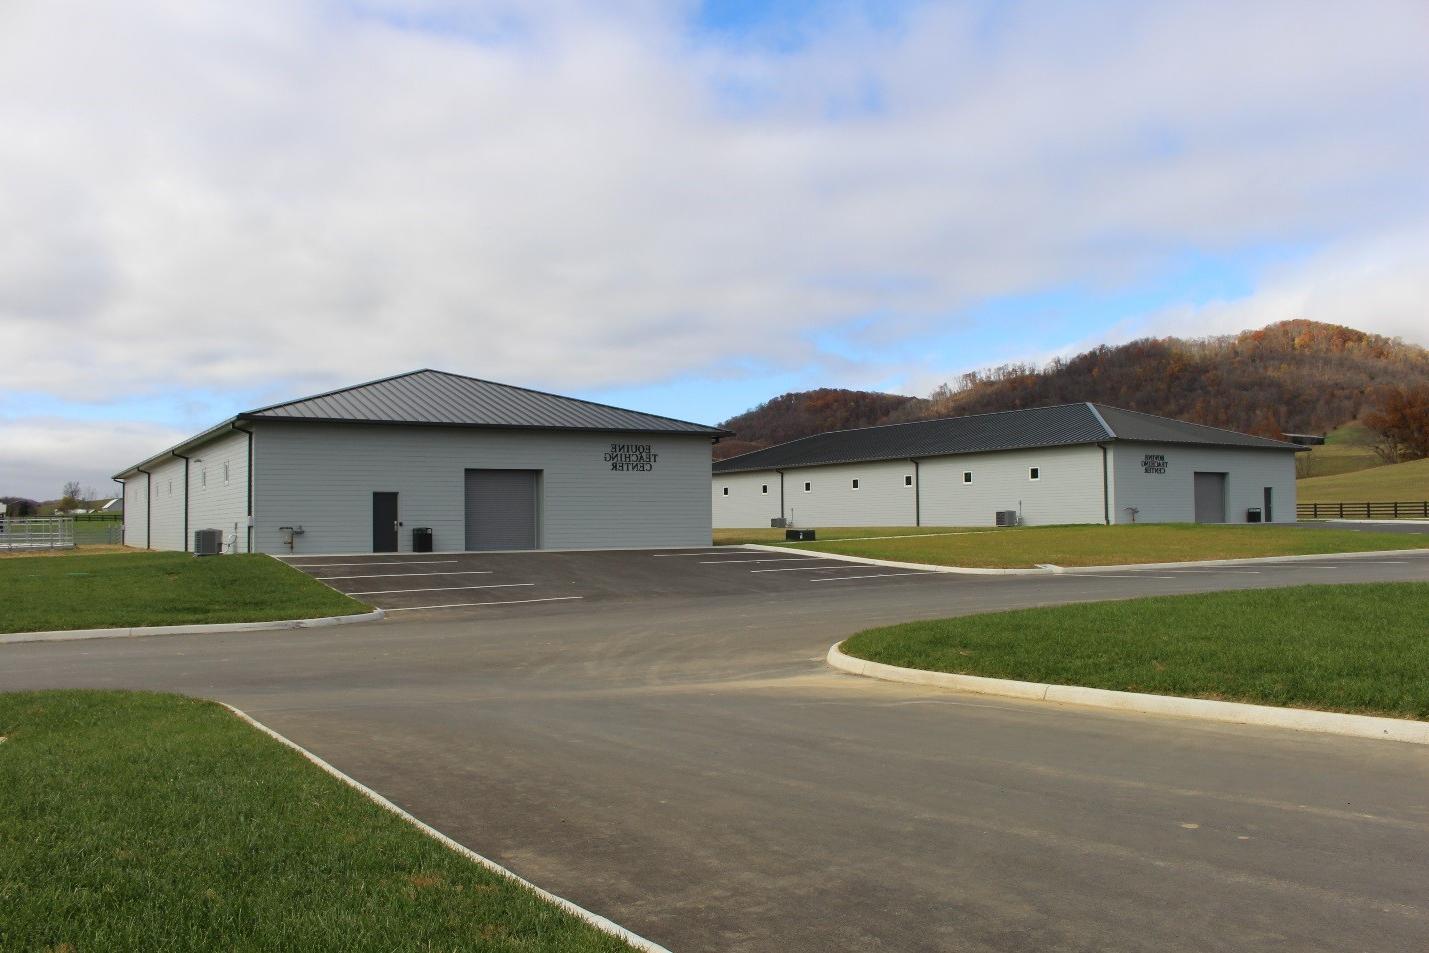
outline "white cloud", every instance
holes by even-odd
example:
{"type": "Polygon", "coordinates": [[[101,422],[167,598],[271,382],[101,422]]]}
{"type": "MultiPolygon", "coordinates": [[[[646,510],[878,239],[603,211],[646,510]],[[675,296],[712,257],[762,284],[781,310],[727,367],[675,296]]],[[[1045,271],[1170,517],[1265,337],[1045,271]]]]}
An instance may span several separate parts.
{"type": "MultiPolygon", "coordinates": [[[[892,29],[838,18],[792,52],[716,43],[660,4],[139,0],[90,4],[20,0],[0,8],[0,332],[24,361],[7,364],[0,389],[91,401],[179,390],[272,387],[280,397],[426,365],[566,390],[647,383],[756,354],[794,368],[817,359],[811,335],[874,311],[913,337],[974,301],[1077,281],[1113,289],[1187,248],[1225,254],[1254,243],[1325,242],[1363,250],[1424,220],[1428,79],[1421,50],[1429,16],[1423,3],[919,5],[892,29]]],[[[1327,263],[1356,288],[1315,283],[1266,290],[1258,314],[1303,295],[1362,327],[1387,319],[1356,310],[1356,300],[1404,302],[1420,289],[1383,264],[1327,263]]]]}
{"type": "Polygon", "coordinates": [[[180,441],[186,435],[169,428],[139,423],[87,422],[48,417],[0,420],[0,431],[4,437],[4,452],[0,454],[0,496],[19,496],[41,500],[58,498],[65,483],[72,480],[95,489],[101,497],[119,496],[119,486],[111,480],[111,475],[123,466],[134,463],[180,441]]]}

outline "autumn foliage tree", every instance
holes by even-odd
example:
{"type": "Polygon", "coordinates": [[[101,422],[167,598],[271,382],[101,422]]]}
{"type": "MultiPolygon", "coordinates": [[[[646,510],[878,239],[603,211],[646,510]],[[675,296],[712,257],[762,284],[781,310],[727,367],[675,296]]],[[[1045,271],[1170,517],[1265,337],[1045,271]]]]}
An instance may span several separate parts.
{"type": "Polygon", "coordinates": [[[1386,464],[1429,457],[1429,383],[1409,386],[1388,386],[1380,389],[1373,409],[1363,417],[1363,423],[1378,436],[1372,447],[1386,464]]]}

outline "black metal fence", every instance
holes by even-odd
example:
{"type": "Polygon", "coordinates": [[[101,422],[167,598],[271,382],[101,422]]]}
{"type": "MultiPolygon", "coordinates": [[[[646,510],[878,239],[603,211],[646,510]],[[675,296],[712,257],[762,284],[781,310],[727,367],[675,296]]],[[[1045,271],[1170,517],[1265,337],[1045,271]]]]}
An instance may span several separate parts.
{"type": "Polygon", "coordinates": [[[1418,518],[1429,519],[1429,501],[1402,501],[1398,502],[1369,502],[1297,503],[1297,519],[1385,519],[1418,518]]]}

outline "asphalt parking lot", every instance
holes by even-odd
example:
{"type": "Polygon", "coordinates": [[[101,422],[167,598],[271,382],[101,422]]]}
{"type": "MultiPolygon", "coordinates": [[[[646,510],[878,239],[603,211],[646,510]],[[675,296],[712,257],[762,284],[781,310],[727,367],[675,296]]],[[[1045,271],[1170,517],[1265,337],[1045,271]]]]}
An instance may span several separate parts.
{"type": "Polygon", "coordinates": [[[629,601],[666,597],[728,596],[810,591],[811,587],[886,585],[894,581],[943,574],[868,566],[791,551],[785,554],[731,547],[639,551],[416,554],[326,557],[285,557],[283,561],[364,602],[394,613],[470,609],[478,614],[496,609],[559,608],[558,603],[629,601]]]}
{"type": "Polygon", "coordinates": [[[380,623],[322,629],[0,645],[0,688],[117,687],[180,691],[240,707],[461,842],[535,882],[680,953],[878,951],[1413,951],[1429,950],[1429,758],[1419,746],[973,696],[841,675],[822,662],[828,645],[870,625],[1034,605],[1318,582],[1429,580],[1429,556],[1415,554],[1228,567],[1026,576],[895,575],[797,563],[742,563],[754,551],[730,550],[723,559],[691,549],[686,557],[657,553],[490,554],[460,558],[455,569],[390,560],[397,577],[306,559],[308,572],[370,578],[325,580],[362,591],[417,588],[434,571],[484,573],[473,579],[532,584],[514,591],[582,596],[572,601],[430,608],[442,594],[384,593],[382,599],[422,601],[380,623]]]}

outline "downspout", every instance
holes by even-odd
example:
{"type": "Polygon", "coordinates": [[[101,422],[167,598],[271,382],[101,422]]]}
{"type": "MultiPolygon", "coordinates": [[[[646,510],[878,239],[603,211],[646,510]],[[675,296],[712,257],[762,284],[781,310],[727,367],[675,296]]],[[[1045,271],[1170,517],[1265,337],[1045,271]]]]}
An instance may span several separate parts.
{"type": "Polygon", "coordinates": [[[1108,446],[1104,443],[1098,443],[1097,446],[1101,449],[1102,461],[1103,486],[1104,520],[1105,525],[1111,525],[1109,503],[1109,481],[1108,458],[1108,446]]]}
{"type": "Polygon", "coordinates": [[[921,527],[921,484],[918,460],[910,458],[914,471],[915,509],[915,527],[921,527]]]}
{"type": "Polygon", "coordinates": [[[152,479],[152,473],[136,466],[136,471],[145,474],[146,478],[146,543],[145,550],[152,549],[151,542],[152,510],[153,506],[152,479]]]}
{"type": "Polygon", "coordinates": [[[245,552],[252,553],[253,519],[253,483],[254,479],[253,466],[253,431],[239,426],[234,422],[229,425],[233,430],[245,433],[247,437],[247,501],[246,506],[247,524],[245,552]]]}
{"type": "Polygon", "coordinates": [[[171,451],[172,455],[185,461],[184,492],[183,533],[181,545],[181,549],[186,552],[190,551],[189,536],[189,497],[190,457],[171,451]]]}

